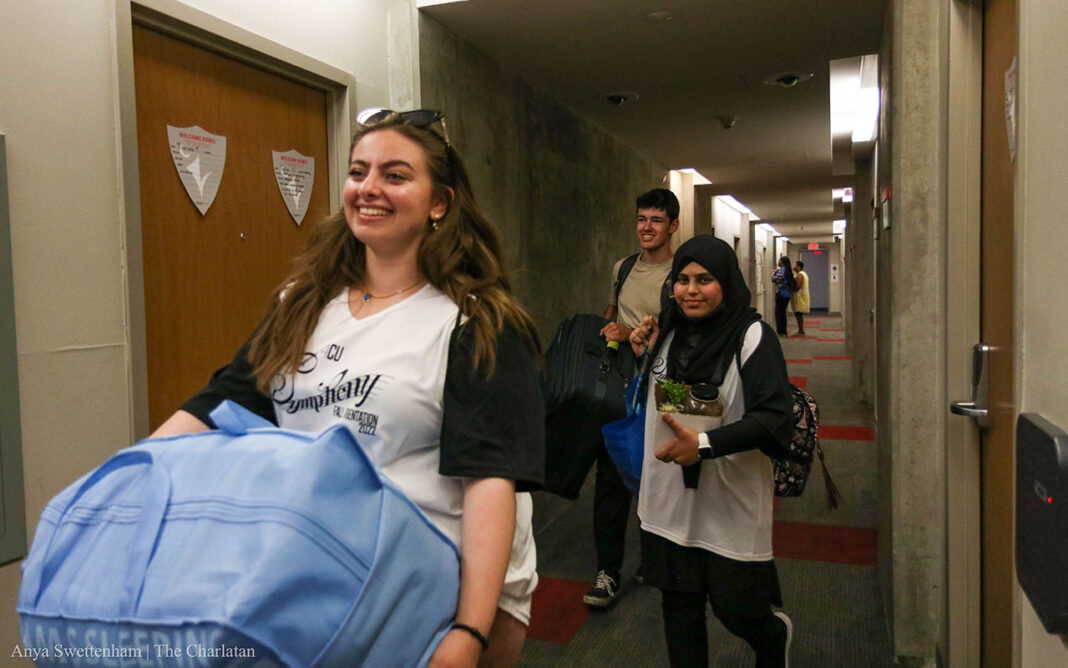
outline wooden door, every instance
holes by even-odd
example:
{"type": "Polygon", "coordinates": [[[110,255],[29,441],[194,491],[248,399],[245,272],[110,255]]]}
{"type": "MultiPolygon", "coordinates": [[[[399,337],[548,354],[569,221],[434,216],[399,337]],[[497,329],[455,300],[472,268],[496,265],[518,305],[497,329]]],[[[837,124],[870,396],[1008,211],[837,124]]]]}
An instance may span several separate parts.
{"type": "Polygon", "coordinates": [[[990,404],[991,426],[981,435],[982,519],[982,664],[991,668],[1013,666],[1013,634],[1015,626],[1013,544],[1014,502],[1014,461],[1013,330],[1014,248],[1013,237],[1014,167],[1010,156],[1005,108],[1005,75],[1016,54],[1017,0],[987,0],[984,4],[983,76],[981,283],[981,340],[991,346],[990,361],[990,404]]]}
{"type": "Polygon", "coordinates": [[[133,28],[134,45],[150,426],[154,429],[207,380],[213,370],[228,361],[265,313],[271,292],[289,271],[291,258],[303,247],[308,228],[329,212],[326,93],[137,25],[133,28]],[[215,201],[203,216],[186,192],[172,161],[166,126],[197,127],[226,138],[226,162],[215,201]],[[291,217],[274,176],[272,151],[291,151],[315,157],[314,184],[308,209],[300,228],[291,217]]]}

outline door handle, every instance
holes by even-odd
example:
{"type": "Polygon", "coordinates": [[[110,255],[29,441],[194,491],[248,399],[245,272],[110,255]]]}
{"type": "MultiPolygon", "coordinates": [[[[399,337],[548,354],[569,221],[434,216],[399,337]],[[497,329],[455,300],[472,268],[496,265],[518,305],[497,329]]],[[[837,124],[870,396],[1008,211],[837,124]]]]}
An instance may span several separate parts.
{"type": "Polygon", "coordinates": [[[978,343],[973,347],[972,376],[972,401],[954,401],[950,403],[950,411],[955,414],[973,418],[978,429],[984,429],[990,426],[989,407],[989,355],[991,348],[988,344],[978,343]]]}

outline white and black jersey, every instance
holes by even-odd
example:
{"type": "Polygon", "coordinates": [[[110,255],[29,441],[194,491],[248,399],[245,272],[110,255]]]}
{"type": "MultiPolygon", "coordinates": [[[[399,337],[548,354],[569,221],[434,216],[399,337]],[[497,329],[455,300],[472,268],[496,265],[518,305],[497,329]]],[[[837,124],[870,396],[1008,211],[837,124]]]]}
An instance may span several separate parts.
{"type": "MultiPolygon", "coordinates": [[[[738,356],[728,369],[719,390],[725,408],[721,427],[708,432],[715,456],[702,462],[697,488],[684,488],[682,467],[655,459],[654,454],[664,443],[653,443],[654,421],[662,420],[657,410],[651,381],[647,398],[646,437],[638,510],[642,529],[681,546],[700,548],[737,561],[766,561],[772,559],[773,470],[771,461],[761,448],[783,442],[782,428],[788,428],[789,394],[783,390],[785,366],[780,346],[767,326],[757,320],[748,327],[738,356]]],[[[664,378],[667,355],[675,332],[671,332],[653,363],[652,375],[664,378]]]]}

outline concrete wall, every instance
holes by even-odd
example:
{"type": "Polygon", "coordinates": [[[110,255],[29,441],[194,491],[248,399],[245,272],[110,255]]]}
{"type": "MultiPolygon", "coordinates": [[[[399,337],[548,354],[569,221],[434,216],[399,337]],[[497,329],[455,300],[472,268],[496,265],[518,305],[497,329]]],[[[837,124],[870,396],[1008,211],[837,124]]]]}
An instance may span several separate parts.
{"type": "Polygon", "coordinates": [[[944,424],[946,413],[944,354],[945,349],[946,135],[945,90],[947,82],[946,31],[948,4],[913,0],[894,0],[891,4],[893,39],[890,62],[891,169],[892,221],[890,229],[882,231],[877,251],[880,270],[886,269],[885,292],[880,272],[879,312],[889,318],[879,333],[886,364],[880,359],[878,437],[883,475],[888,474],[889,489],[880,489],[881,569],[892,585],[893,601],[890,617],[894,657],[901,665],[934,666],[944,619],[945,501],[945,473],[944,424]]]}
{"type": "Polygon", "coordinates": [[[672,251],[676,250],[682,243],[691,238],[696,234],[695,212],[696,208],[695,203],[696,196],[693,173],[676,170],[671,170],[669,174],[669,189],[677,196],[680,207],[678,231],[672,236],[672,251]]]}
{"type": "MultiPolygon", "coordinates": [[[[1064,382],[1068,369],[1059,340],[1063,339],[1065,318],[1068,313],[1068,293],[1048,286],[1061,284],[1066,246],[1063,225],[1064,210],[1068,209],[1068,194],[1064,187],[1064,156],[1068,154],[1068,134],[1063,121],[1063,111],[1068,103],[1068,83],[1063,74],[1063,50],[1068,38],[1068,4],[1019,0],[1019,56],[1018,139],[1016,205],[1016,360],[1018,411],[1036,411],[1063,429],[1068,429],[1068,389],[1064,382]]],[[[1021,596],[1021,667],[1028,668],[1068,665],[1068,637],[1046,634],[1026,596],[1021,596]]]]}
{"type": "Polygon", "coordinates": [[[736,253],[741,270],[751,294],[756,293],[756,287],[749,268],[753,261],[752,234],[748,214],[741,213],[718,199],[713,198],[711,204],[711,220],[715,236],[721,239],[736,249],[736,253]]]}
{"type": "MultiPolygon", "coordinates": [[[[0,0],[0,62],[6,63],[0,82],[0,130],[7,138],[12,247],[27,520],[32,530],[46,501],[67,484],[134,439],[126,241],[126,219],[120,123],[120,83],[130,72],[120,70],[118,35],[129,34],[129,4],[121,0],[78,3],[77,11],[63,0],[0,0]]],[[[166,13],[196,7],[221,15],[232,24],[351,74],[366,84],[356,95],[369,104],[388,104],[394,96],[415,89],[411,78],[396,83],[389,65],[390,46],[384,43],[388,21],[394,34],[403,34],[407,1],[379,0],[356,3],[339,0],[317,3],[314,13],[301,4],[239,0],[227,2],[151,0],[145,3],[166,13]],[[366,40],[352,38],[357,25],[366,40]]],[[[19,580],[19,563],[0,567],[0,647],[9,652],[17,641],[18,623],[14,612],[19,580]]]]}
{"type": "Polygon", "coordinates": [[[750,285],[752,294],[753,305],[769,322],[773,322],[773,302],[770,277],[776,261],[772,246],[773,245],[772,234],[754,226],[753,232],[754,244],[754,253],[753,266],[754,282],[750,285]],[[758,258],[762,261],[758,266],[757,262],[758,258]]]}
{"type": "Polygon", "coordinates": [[[736,238],[745,239],[748,234],[748,216],[738,212],[729,205],[717,199],[712,200],[712,223],[716,236],[733,246],[736,238]]]}
{"type": "Polygon", "coordinates": [[[873,211],[869,204],[874,195],[872,188],[874,165],[870,159],[856,162],[857,177],[854,183],[854,199],[843,241],[845,248],[844,263],[848,265],[849,272],[844,281],[845,291],[847,341],[853,358],[852,367],[854,388],[862,400],[870,404],[874,402],[875,365],[874,352],[875,267],[873,228],[873,211]]]}
{"type": "Polygon", "coordinates": [[[450,136],[467,163],[479,202],[502,231],[518,295],[537,322],[546,346],[561,319],[577,312],[603,313],[610,293],[613,262],[638,249],[635,228],[635,198],[653,187],[667,187],[665,168],[636,154],[627,146],[549,100],[430,18],[422,15],[420,22],[422,105],[446,111],[450,136]]]}

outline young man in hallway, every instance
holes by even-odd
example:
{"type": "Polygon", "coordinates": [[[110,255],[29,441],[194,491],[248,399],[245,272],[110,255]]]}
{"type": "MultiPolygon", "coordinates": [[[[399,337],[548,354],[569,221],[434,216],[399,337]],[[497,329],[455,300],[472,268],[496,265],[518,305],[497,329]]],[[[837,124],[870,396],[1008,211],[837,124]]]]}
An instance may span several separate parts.
{"type": "MultiPolygon", "coordinates": [[[[678,228],[680,206],[677,198],[670,190],[659,188],[646,192],[637,198],[636,233],[642,252],[616,261],[612,273],[612,289],[604,317],[610,321],[600,332],[607,340],[621,342],[621,351],[629,348],[628,340],[632,329],[648,315],[657,315],[660,310],[661,291],[670,271],[672,260],[671,237],[678,228]]],[[[590,607],[607,608],[618,594],[624,551],[624,543],[632,496],[621,480],[603,443],[599,448],[595,484],[594,513],[594,536],[596,547],[598,572],[593,586],[582,599],[590,607]]]]}

